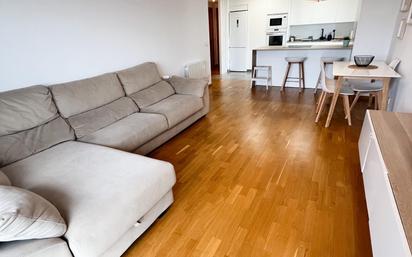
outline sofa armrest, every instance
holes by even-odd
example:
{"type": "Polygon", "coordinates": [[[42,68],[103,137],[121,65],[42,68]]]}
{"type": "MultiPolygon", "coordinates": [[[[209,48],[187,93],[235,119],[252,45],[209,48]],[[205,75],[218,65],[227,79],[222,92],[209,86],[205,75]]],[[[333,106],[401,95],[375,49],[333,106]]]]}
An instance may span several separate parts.
{"type": "Polygon", "coordinates": [[[201,79],[188,79],[176,76],[172,76],[168,81],[172,86],[177,94],[181,94],[192,95],[199,97],[203,97],[205,88],[208,86],[208,81],[201,79]]]}

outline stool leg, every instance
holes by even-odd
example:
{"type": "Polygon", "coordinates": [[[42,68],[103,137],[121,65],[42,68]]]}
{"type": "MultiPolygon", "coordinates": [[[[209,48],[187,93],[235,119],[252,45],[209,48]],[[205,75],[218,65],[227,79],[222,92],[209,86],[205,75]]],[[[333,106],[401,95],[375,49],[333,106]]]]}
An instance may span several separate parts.
{"type": "Polygon", "coordinates": [[[302,90],[302,84],[303,80],[302,79],[302,67],[301,63],[298,64],[299,68],[299,91],[301,94],[302,90]]]}
{"type": "Polygon", "coordinates": [[[284,90],[287,80],[291,65],[292,64],[288,63],[286,71],[283,82],[281,87],[281,91],[285,91],[284,90]]]}
{"type": "Polygon", "coordinates": [[[305,73],[304,66],[304,62],[302,62],[301,65],[302,69],[302,73],[303,85],[303,89],[305,89],[305,85],[306,87],[305,82],[305,73]]]}
{"type": "Polygon", "coordinates": [[[317,90],[321,79],[321,74],[320,72],[318,78],[317,82],[315,86],[314,92],[312,92],[316,95],[317,94],[317,90]]]}
{"type": "Polygon", "coordinates": [[[255,74],[254,76],[255,72],[256,69],[254,67],[251,74],[251,78],[250,87],[253,88],[253,80],[254,82],[253,78],[255,78],[255,74]]]}

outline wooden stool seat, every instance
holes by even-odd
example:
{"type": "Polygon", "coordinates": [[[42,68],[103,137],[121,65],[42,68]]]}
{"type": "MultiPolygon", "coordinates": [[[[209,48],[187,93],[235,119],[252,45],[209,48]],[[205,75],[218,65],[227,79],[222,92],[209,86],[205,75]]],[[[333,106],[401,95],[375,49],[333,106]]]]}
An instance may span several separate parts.
{"type": "Polygon", "coordinates": [[[283,82],[282,84],[281,91],[284,91],[287,82],[295,82],[299,83],[299,88],[301,93],[303,88],[305,88],[305,82],[304,63],[307,57],[287,57],[284,59],[288,62],[287,67],[283,82]],[[290,70],[292,64],[298,64],[299,66],[299,76],[297,77],[291,77],[289,76],[290,70]]]}

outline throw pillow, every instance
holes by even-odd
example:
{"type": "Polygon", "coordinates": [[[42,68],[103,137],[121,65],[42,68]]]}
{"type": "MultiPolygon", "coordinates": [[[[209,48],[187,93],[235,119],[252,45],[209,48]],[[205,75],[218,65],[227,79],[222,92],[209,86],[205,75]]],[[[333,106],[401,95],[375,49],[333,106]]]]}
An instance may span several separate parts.
{"type": "Polygon", "coordinates": [[[62,236],[66,231],[67,227],[57,208],[40,196],[32,192],[19,188],[11,186],[0,186],[0,242],[5,241],[9,241],[58,237],[62,236]]]}

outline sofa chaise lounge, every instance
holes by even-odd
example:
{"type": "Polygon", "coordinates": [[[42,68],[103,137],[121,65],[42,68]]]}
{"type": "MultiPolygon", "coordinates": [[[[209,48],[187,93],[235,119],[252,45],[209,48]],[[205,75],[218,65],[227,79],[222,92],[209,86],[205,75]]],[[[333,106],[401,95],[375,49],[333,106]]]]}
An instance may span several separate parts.
{"type": "Polygon", "coordinates": [[[43,197],[55,205],[66,222],[67,230],[63,238],[38,239],[0,243],[0,256],[63,257],[73,256],[77,257],[120,256],[173,202],[172,188],[175,183],[175,174],[172,164],[136,154],[146,154],[162,144],[208,113],[209,109],[209,95],[206,81],[173,77],[167,80],[162,79],[154,63],[145,63],[132,68],[87,79],[50,86],[36,86],[0,93],[0,167],[14,186],[29,190],[43,197]]]}

